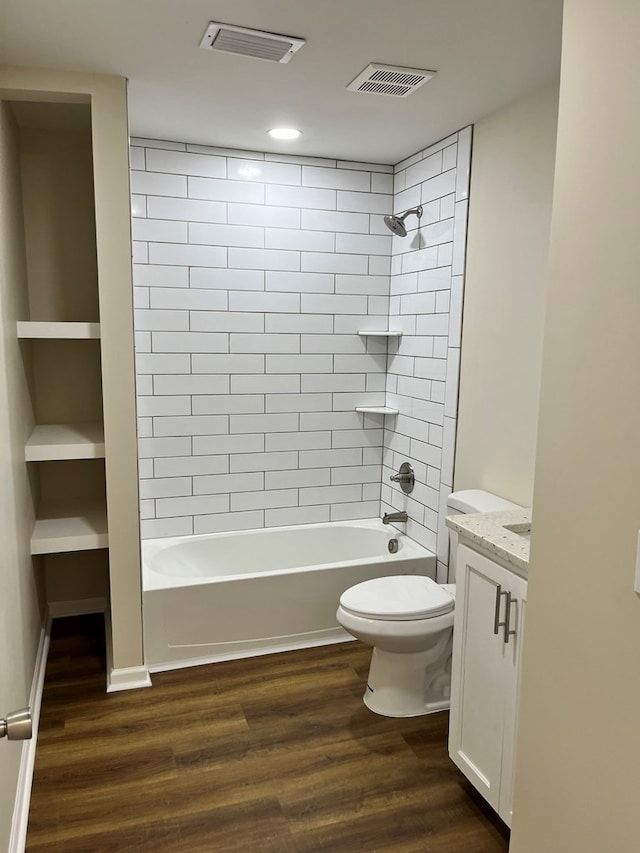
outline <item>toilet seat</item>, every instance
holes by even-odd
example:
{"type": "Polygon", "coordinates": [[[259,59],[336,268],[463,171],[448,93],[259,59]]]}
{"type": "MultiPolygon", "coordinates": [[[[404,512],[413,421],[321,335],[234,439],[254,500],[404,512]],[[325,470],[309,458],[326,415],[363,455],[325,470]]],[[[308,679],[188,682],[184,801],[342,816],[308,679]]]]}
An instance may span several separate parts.
{"type": "Polygon", "coordinates": [[[340,606],[347,612],[359,617],[384,621],[403,621],[427,619],[446,614],[453,610],[455,601],[454,596],[428,577],[415,575],[402,575],[374,579],[362,582],[346,590],[340,598],[340,606]]]}

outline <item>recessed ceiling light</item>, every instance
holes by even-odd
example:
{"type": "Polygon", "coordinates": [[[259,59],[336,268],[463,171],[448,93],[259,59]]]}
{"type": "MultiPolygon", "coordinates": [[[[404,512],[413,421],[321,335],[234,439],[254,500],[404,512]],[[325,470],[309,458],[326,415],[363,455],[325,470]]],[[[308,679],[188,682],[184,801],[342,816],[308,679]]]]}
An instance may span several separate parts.
{"type": "Polygon", "coordinates": [[[269,135],[273,138],[281,140],[291,140],[296,139],[301,136],[301,131],[293,128],[275,128],[268,131],[269,135]]]}

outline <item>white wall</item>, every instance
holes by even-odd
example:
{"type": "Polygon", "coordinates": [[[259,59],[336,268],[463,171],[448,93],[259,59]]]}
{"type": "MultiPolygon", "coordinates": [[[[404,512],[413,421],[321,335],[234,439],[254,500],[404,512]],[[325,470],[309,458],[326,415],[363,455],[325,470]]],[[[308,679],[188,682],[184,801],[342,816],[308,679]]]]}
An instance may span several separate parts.
{"type": "Polygon", "coordinates": [[[556,139],[558,87],[553,83],[523,98],[475,124],[471,179],[459,413],[455,475],[455,489],[483,488],[528,507],[532,502],[549,236],[556,139]]]}
{"type": "Polygon", "coordinates": [[[545,329],[528,606],[516,768],[512,853],[611,851],[633,853],[639,849],[638,794],[640,787],[640,679],[637,668],[640,643],[640,596],[633,591],[640,509],[640,394],[638,390],[640,371],[640,292],[638,266],[640,160],[638,153],[640,114],[638,103],[640,4],[626,0],[565,0],[556,176],[551,233],[550,270],[545,329]]]}
{"type": "MultiPolygon", "coordinates": [[[[22,360],[16,334],[16,319],[26,316],[26,270],[17,132],[8,104],[0,101],[0,540],[3,546],[0,567],[0,716],[28,704],[41,625],[38,588],[28,547],[33,521],[33,513],[24,461],[24,446],[33,422],[22,360]]],[[[21,742],[0,741],[0,850],[8,848],[22,746],[21,742]]]]}

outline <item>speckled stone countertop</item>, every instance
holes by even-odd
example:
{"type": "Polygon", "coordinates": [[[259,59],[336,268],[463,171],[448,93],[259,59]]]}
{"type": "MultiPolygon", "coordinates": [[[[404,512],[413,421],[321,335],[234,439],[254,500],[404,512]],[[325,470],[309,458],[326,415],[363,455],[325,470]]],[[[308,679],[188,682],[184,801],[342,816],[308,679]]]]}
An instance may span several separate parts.
{"type": "Polygon", "coordinates": [[[500,558],[518,574],[526,578],[528,574],[531,519],[531,509],[526,508],[504,512],[482,513],[447,516],[446,522],[447,526],[458,533],[462,542],[467,541],[490,557],[494,556],[500,558]],[[512,530],[504,526],[508,525],[512,530]]]}

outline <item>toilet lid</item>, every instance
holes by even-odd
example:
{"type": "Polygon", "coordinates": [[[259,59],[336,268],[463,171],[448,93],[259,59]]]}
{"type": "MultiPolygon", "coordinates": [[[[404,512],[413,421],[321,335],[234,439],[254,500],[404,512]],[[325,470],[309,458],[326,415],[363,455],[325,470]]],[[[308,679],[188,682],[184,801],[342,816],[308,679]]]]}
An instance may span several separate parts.
{"type": "Polygon", "coordinates": [[[429,618],[450,612],[454,606],[454,596],[428,577],[413,575],[383,577],[366,581],[347,589],[340,598],[340,605],[354,615],[382,620],[405,620],[429,618]]]}

